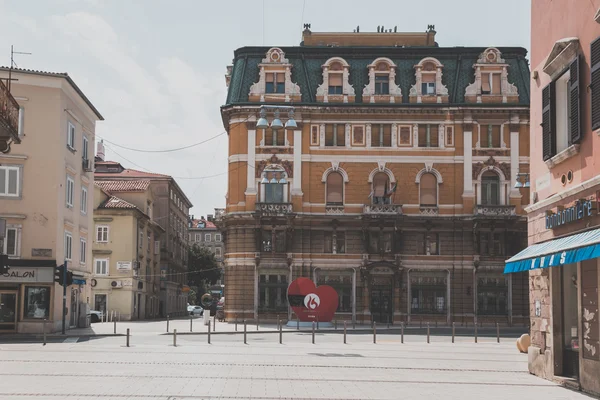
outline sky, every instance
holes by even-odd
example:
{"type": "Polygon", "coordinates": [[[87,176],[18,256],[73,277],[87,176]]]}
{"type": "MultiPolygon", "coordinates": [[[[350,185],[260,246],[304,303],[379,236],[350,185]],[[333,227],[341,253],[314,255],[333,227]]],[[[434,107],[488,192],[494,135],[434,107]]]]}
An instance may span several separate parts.
{"type": "Polygon", "coordinates": [[[0,0],[0,65],[10,65],[10,45],[17,51],[33,53],[15,56],[17,65],[22,68],[68,73],[106,119],[96,125],[96,140],[105,139],[106,159],[120,162],[126,167],[174,176],[194,206],[190,213],[197,217],[212,213],[214,208],[225,206],[228,139],[219,114],[226,97],[225,74],[227,65],[231,64],[234,49],[245,46],[291,46],[300,44],[303,23],[310,23],[313,32],[351,32],[359,25],[361,32],[375,32],[380,24],[388,28],[397,26],[399,32],[424,32],[429,24],[435,25],[436,39],[440,46],[519,46],[530,49],[530,0],[427,0],[381,0],[374,2],[359,0],[232,0],[224,1],[202,0],[0,0]],[[130,150],[169,150],[205,142],[183,150],[157,153],[130,150]]]}

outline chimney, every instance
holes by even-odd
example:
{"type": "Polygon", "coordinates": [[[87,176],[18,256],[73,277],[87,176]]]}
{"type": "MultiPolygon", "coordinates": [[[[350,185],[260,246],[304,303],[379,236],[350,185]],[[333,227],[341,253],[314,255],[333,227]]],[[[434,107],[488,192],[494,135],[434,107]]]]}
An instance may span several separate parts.
{"type": "Polygon", "coordinates": [[[213,222],[213,214],[207,214],[207,220],[211,222],[213,222]]]}
{"type": "Polygon", "coordinates": [[[105,149],[103,144],[103,140],[99,140],[101,141],[97,143],[97,152],[96,156],[100,161],[104,161],[105,159],[105,149]]]}

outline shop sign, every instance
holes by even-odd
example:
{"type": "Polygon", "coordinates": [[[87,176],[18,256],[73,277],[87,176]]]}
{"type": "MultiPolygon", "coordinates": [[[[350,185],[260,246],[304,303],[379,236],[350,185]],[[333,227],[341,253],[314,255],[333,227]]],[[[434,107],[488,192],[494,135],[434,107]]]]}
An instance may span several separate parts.
{"type": "Polygon", "coordinates": [[[52,257],[52,249],[32,248],[31,253],[32,257],[52,257]]]}
{"type": "Polygon", "coordinates": [[[287,295],[289,304],[297,316],[300,321],[305,322],[317,321],[322,322],[331,322],[338,307],[339,298],[337,292],[331,286],[323,285],[316,287],[313,281],[308,278],[301,277],[295,280],[289,285],[287,295]]]}
{"type": "Polygon", "coordinates": [[[556,213],[551,212],[546,215],[546,229],[554,229],[561,226],[584,219],[584,218],[592,216],[593,202],[592,200],[581,200],[576,202],[573,206],[560,210],[556,213]]]}
{"type": "Polygon", "coordinates": [[[54,272],[53,268],[20,267],[9,267],[8,271],[0,275],[0,282],[25,283],[52,283],[54,279],[53,271],[54,272]]]}
{"type": "Polygon", "coordinates": [[[118,271],[131,270],[132,268],[132,262],[130,261],[117,261],[117,269],[118,271]]]}

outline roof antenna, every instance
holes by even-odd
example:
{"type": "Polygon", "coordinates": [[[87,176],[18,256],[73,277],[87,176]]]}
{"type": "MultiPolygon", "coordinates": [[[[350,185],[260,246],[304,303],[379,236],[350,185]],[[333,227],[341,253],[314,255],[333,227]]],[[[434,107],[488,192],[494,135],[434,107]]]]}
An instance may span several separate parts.
{"type": "Polygon", "coordinates": [[[394,33],[397,33],[397,26],[395,26],[394,29],[394,33]]]}
{"type": "Polygon", "coordinates": [[[377,32],[380,33],[380,26],[377,27],[377,32]]]}
{"type": "Polygon", "coordinates": [[[15,46],[11,45],[11,58],[10,62],[9,75],[7,83],[7,88],[10,94],[11,89],[12,73],[13,66],[18,68],[18,66],[14,60],[14,54],[26,55],[30,55],[33,53],[14,51],[14,47],[15,46]]]}
{"type": "Polygon", "coordinates": [[[357,26],[356,31],[358,34],[360,32],[360,28],[361,27],[357,26]]]}

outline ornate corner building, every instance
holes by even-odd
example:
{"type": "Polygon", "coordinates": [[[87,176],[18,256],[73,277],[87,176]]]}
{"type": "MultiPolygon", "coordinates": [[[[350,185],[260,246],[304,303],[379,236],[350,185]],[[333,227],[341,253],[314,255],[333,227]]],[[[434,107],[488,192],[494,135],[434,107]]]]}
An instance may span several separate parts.
{"type": "Polygon", "coordinates": [[[295,318],[286,300],[287,286],[298,277],[309,277],[318,285],[331,285],[340,295],[335,319],[362,322],[427,322],[469,324],[474,323],[526,324],[529,320],[528,282],[526,274],[503,275],[504,260],[527,246],[527,225],[523,208],[529,203],[529,189],[516,189],[517,173],[529,173],[529,72],[525,48],[438,47],[432,26],[426,33],[399,33],[384,31],[373,33],[315,33],[307,25],[300,47],[244,47],[237,50],[226,77],[229,92],[221,114],[229,136],[229,168],[226,212],[217,220],[225,241],[226,316],[229,320],[295,318]],[[286,129],[258,129],[261,105],[267,121],[293,119],[286,129]]]}

